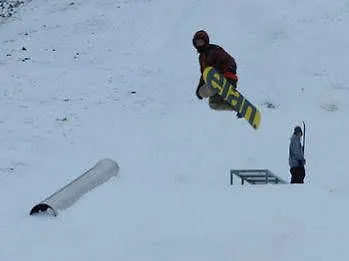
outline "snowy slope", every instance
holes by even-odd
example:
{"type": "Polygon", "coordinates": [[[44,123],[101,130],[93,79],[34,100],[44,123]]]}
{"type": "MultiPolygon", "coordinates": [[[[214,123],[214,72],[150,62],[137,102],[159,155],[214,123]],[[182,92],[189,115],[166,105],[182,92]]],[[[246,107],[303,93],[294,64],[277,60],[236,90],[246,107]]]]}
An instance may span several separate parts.
{"type": "Polygon", "coordinates": [[[232,2],[187,0],[169,1],[151,0],[58,1],[31,0],[0,28],[0,204],[2,208],[0,218],[0,260],[117,260],[292,260],[347,260],[346,244],[349,233],[346,223],[349,214],[345,207],[348,202],[346,159],[348,140],[349,83],[346,72],[348,65],[347,52],[349,37],[344,33],[349,24],[349,5],[347,1],[236,1],[232,2]],[[263,115],[261,129],[256,132],[245,122],[228,113],[211,111],[206,102],[197,100],[194,93],[199,76],[197,58],[191,43],[193,32],[203,28],[208,31],[213,42],[223,46],[237,58],[240,80],[239,89],[260,107],[263,115]],[[57,218],[29,217],[28,212],[33,205],[83,172],[103,157],[110,157],[119,163],[121,170],[119,178],[90,193],[57,218]],[[288,181],[289,177],[287,161],[289,137],[294,126],[304,120],[308,123],[306,151],[307,165],[306,186],[229,186],[229,168],[267,168],[288,181]],[[217,20],[208,19],[213,14],[217,14],[217,20]],[[273,104],[277,108],[271,109],[266,104],[273,104]]]}

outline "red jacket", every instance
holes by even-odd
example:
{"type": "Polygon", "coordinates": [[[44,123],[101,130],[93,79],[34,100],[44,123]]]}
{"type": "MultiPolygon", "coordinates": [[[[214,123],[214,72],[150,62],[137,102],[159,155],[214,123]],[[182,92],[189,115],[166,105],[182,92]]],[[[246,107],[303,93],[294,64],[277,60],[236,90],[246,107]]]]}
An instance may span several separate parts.
{"type": "MultiPolygon", "coordinates": [[[[225,77],[230,82],[234,85],[236,85],[238,78],[237,73],[236,75],[237,66],[234,58],[229,54],[221,47],[213,44],[209,44],[207,48],[202,52],[200,53],[199,57],[200,69],[202,74],[205,68],[209,66],[213,67],[222,73],[225,77]]],[[[201,77],[199,85],[200,87],[204,83],[202,77],[201,77]]]]}

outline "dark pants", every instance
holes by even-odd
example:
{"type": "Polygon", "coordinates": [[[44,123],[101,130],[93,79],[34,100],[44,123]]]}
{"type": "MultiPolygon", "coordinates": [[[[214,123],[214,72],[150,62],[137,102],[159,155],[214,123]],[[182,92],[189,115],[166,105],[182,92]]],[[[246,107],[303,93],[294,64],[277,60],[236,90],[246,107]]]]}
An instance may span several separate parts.
{"type": "Polygon", "coordinates": [[[305,174],[305,170],[304,166],[300,166],[302,167],[294,167],[290,169],[291,177],[291,182],[292,184],[297,183],[304,183],[305,174]]]}

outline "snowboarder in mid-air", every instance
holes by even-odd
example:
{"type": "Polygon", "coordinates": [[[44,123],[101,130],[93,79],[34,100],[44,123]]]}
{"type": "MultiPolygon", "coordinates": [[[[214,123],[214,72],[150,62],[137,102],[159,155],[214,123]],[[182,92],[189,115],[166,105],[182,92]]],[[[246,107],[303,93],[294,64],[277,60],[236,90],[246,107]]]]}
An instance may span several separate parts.
{"type": "MultiPolygon", "coordinates": [[[[201,76],[196,90],[196,94],[199,99],[209,98],[209,105],[211,109],[218,110],[223,110],[234,111],[231,105],[227,102],[219,95],[215,93],[205,84],[202,74],[206,67],[212,66],[216,69],[236,88],[238,77],[236,72],[237,66],[234,58],[228,53],[219,45],[211,44],[207,32],[203,30],[200,30],[195,33],[192,41],[195,48],[199,54],[199,61],[201,73],[201,76]]],[[[240,119],[241,116],[238,112],[237,115],[240,119]]]]}

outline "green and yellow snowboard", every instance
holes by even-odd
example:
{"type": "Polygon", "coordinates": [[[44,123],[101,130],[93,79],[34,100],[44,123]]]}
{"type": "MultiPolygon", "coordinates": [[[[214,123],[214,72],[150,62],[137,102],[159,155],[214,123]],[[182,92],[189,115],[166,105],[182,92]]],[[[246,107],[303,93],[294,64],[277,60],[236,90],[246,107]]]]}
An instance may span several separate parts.
{"type": "Polygon", "coordinates": [[[203,73],[203,78],[206,84],[211,87],[213,92],[217,93],[219,95],[232,106],[235,111],[240,113],[243,118],[248,121],[251,126],[255,129],[259,129],[261,118],[261,114],[259,110],[248,100],[238,91],[235,89],[233,85],[229,83],[227,79],[219,72],[215,68],[211,67],[206,67],[203,73]]]}

